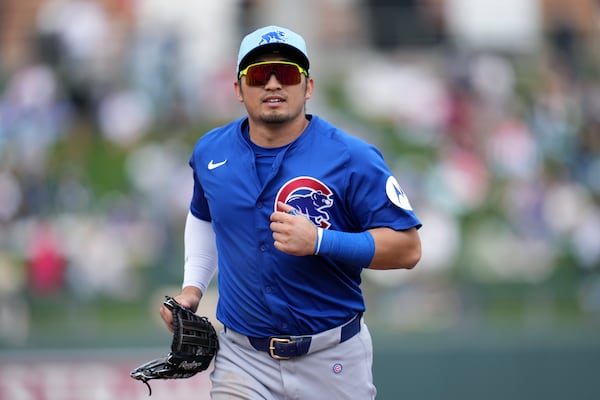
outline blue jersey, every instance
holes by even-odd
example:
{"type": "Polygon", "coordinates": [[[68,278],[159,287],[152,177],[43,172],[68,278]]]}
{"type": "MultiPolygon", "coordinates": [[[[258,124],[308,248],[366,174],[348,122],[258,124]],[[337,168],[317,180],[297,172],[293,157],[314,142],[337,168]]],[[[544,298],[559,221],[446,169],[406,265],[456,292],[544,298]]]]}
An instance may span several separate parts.
{"type": "Polygon", "coordinates": [[[362,268],[345,265],[327,257],[289,255],[276,249],[270,228],[270,216],[279,201],[292,205],[316,225],[323,228],[351,232],[361,232],[371,228],[382,227],[404,230],[421,225],[402,190],[386,165],[380,152],[373,146],[344,132],[317,116],[309,116],[310,124],[294,142],[276,151],[269,160],[270,167],[259,174],[255,149],[244,135],[248,119],[243,118],[209,132],[197,142],[190,160],[194,173],[194,192],[190,207],[191,213],[198,218],[211,222],[216,235],[219,268],[218,281],[220,295],[217,308],[217,318],[226,326],[248,336],[263,337],[275,335],[305,335],[317,333],[338,326],[365,309],[360,283],[362,268]]]}

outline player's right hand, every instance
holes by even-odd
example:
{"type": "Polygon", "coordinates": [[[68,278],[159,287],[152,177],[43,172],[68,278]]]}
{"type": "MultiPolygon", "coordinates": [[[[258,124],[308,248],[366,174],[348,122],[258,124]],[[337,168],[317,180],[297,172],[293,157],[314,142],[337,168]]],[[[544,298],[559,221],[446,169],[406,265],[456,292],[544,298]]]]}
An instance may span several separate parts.
{"type": "Polygon", "coordinates": [[[295,208],[282,202],[277,203],[278,210],[270,215],[270,228],[273,232],[274,246],[279,250],[288,254],[299,256],[313,255],[317,238],[316,227],[308,218],[298,214],[295,208]]]}

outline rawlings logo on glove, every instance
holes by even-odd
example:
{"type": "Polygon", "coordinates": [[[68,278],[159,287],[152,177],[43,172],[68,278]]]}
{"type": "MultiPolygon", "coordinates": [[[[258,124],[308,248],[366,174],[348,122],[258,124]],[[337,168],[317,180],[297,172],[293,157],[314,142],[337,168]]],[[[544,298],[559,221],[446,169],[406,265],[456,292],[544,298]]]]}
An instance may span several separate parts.
{"type": "Polygon", "coordinates": [[[152,392],[148,381],[152,379],[177,379],[190,377],[207,369],[218,350],[218,341],[215,329],[206,317],[201,317],[178,303],[172,298],[167,295],[164,305],[172,311],[174,330],[170,353],[165,357],[153,360],[138,367],[130,372],[130,377],[141,381],[148,386],[150,397],[152,392]]]}

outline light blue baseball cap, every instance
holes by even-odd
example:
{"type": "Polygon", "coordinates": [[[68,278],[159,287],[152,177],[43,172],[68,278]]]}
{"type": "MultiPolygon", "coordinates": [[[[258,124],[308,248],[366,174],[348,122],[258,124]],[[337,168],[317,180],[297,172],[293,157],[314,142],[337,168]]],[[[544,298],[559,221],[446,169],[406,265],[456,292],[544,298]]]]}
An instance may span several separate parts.
{"type": "Polygon", "coordinates": [[[274,54],[281,53],[307,70],[309,69],[309,60],[305,40],[298,34],[288,29],[273,25],[260,28],[249,34],[244,37],[241,43],[238,56],[238,73],[250,64],[253,58],[261,54],[274,53],[274,54]]]}

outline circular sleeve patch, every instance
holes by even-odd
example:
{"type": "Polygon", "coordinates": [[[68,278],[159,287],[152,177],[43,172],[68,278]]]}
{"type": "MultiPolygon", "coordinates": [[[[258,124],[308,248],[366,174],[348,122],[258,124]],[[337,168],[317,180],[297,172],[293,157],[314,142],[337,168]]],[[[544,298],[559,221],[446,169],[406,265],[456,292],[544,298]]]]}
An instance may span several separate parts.
{"type": "Polygon", "coordinates": [[[412,211],[412,208],[406,195],[395,178],[396,177],[391,176],[387,179],[386,186],[386,193],[391,202],[397,206],[404,209],[412,211]]]}

